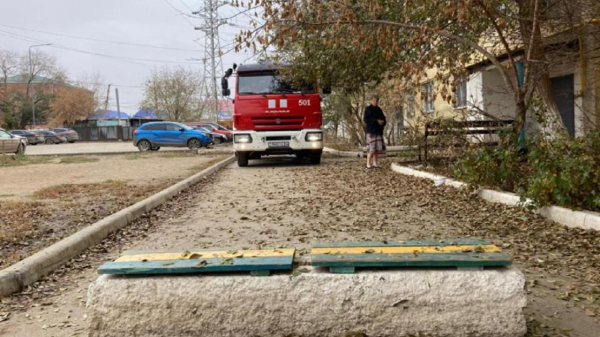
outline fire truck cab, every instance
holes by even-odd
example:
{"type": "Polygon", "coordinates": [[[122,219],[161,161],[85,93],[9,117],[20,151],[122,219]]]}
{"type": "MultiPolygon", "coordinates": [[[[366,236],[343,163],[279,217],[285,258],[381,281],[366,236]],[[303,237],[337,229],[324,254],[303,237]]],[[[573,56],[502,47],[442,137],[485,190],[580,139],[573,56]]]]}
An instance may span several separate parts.
{"type": "MultiPolygon", "coordinates": [[[[293,154],[300,158],[308,158],[312,164],[320,164],[323,147],[323,140],[321,100],[317,86],[312,84],[292,85],[284,80],[273,63],[265,63],[242,65],[237,68],[233,120],[233,146],[239,167],[246,167],[250,159],[259,159],[263,156],[287,154],[293,154]]],[[[223,96],[228,96],[227,79],[232,73],[230,69],[222,81],[223,96]]]]}

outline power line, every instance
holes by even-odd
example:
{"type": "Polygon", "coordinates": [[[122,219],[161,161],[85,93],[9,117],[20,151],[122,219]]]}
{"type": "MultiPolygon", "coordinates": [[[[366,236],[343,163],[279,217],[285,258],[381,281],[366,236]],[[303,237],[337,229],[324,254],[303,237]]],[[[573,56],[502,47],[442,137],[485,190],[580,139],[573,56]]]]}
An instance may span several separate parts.
{"type": "Polygon", "coordinates": [[[72,38],[76,39],[94,41],[99,42],[116,44],[121,45],[127,45],[131,46],[152,48],[169,50],[199,52],[203,50],[197,49],[189,49],[161,46],[145,44],[124,42],[120,41],[115,41],[95,38],[78,36],[52,32],[26,28],[8,25],[0,24],[0,26],[10,28],[39,33],[57,36],[72,38]]]}
{"type": "MultiPolygon", "coordinates": [[[[71,51],[87,54],[108,58],[114,59],[146,66],[153,67],[153,66],[146,64],[135,62],[136,61],[159,63],[172,64],[181,64],[194,65],[195,63],[191,62],[181,61],[177,61],[161,60],[151,59],[133,58],[129,57],[106,54],[94,52],[73,48],[68,46],[56,43],[52,43],[51,47],[71,51]]],[[[6,36],[28,41],[31,42],[47,43],[51,43],[51,42],[21,35],[10,32],[2,31],[0,29],[0,34],[6,36]]]]}

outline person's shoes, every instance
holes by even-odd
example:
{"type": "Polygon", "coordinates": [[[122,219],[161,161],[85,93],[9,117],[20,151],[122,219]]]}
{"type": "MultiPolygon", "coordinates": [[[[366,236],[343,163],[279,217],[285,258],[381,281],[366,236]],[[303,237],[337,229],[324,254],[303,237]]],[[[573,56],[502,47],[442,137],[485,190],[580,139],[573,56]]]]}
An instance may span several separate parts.
{"type": "Polygon", "coordinates": [[[381,169],[381,167],[379,166],[373,166],[370,168],[377,169],[381,169]]]}
{"type": "Polygon", "coordinates": [[[365,169],[368,170],[375,168],[372,166],[365,166],[365,169]]]}

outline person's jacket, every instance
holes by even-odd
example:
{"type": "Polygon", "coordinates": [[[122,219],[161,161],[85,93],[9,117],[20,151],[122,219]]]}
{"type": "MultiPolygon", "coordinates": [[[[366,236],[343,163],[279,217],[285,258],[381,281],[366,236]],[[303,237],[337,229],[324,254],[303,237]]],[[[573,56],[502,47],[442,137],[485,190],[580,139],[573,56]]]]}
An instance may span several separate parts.
{"type": "Polygon", "coordinates": [[[378,135],[383,135],[384,128],[386,124],[386,118],[381,108],[377,106],[370,105],[366,107],[364,114],[365,130],[368,133],[378,135]],[[382,126],[376,120],[385,120],[382,126]]]}

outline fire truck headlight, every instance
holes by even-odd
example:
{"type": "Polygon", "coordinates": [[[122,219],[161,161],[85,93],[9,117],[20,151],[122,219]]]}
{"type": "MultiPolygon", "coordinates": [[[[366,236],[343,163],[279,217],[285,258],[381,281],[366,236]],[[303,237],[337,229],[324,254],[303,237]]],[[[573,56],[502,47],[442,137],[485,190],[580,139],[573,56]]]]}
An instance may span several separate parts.
{"type": "Polygon", "coordinates": [[[310,132],[306,134],[306,141],[321,141],[323,140],[323,136],[322,132],[310,132]]]}
{"type": "Polygon", "coordinates": [[[234,142],[237,143],[252,143],[252,139],[250,135],[248,134],[238,134],[234,135],[234,142]]]}

